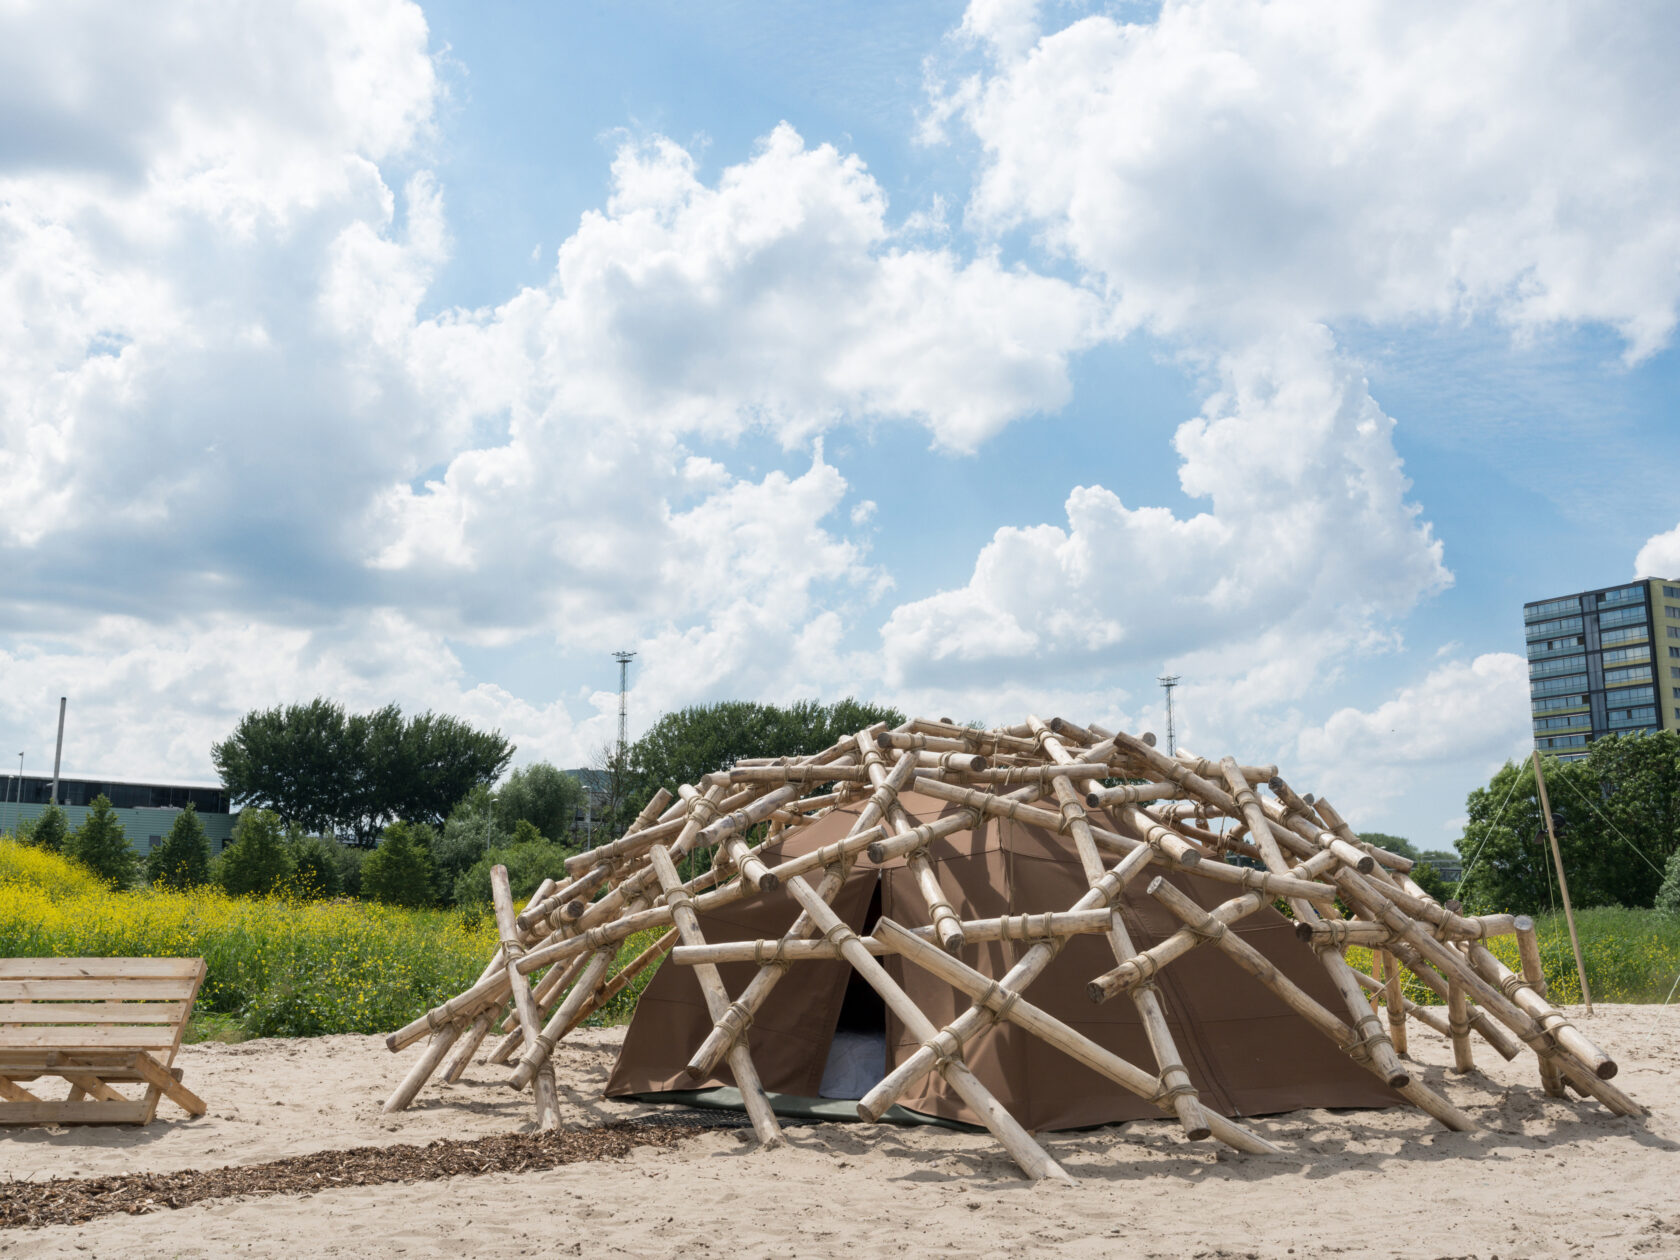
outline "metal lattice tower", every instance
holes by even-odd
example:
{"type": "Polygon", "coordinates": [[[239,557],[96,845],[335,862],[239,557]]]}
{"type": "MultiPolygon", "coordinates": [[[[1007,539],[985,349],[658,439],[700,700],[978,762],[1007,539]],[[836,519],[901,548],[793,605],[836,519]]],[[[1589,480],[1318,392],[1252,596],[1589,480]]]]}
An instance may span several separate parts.
{"type": "Polygon", "coordinates": [[[618,764],[622,766],[626,753],[627,741],[627,688],[629,663],[637,654],[633,651],[622,651],[614,652],[614,658],[620,666],[620,677],[617,745],[616,749],[618,764]]]}
{"type": "Polygon", "coordinates": [[[1180,681],[1180,677],[1176,675],[1164,675],[1158,677],[1158,681],[1165,693],[1166,699],[1166,718],[1168,753],[1169,757],[1176,754],[1176,748],[1173,699],[1173,691],[1180,681]]]}

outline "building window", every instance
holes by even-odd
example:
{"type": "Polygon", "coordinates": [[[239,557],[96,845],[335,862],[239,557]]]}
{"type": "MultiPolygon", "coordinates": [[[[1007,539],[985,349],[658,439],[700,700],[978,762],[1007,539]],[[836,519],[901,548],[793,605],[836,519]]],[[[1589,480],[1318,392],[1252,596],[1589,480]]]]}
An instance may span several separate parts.
{"type": "Polygon", "coordinates": [[[1569,676],[1571,677],[1546,678],[1535,681],[1531,684],[1531,694],[1535,696],[1552,695],[1569,692],[1578,692],[1586,688],[1586,680],[1584,676],[1569,676]]]}
{"type": "Polygon", "coordinates": [[[1529,640],[1541,639],[1551,636],[1564,635],[1581,631],[1583,627],[1583,619],[1578,616],[1530,624],[1524,635],[1529,640]]]}
{"type": "MultiPolygon", "coordinates": [[[[1643,606],[1637,605],[1606,610],[1600,613],[1600,626],[1605,628],[1646,622],[1646,613],[1643,606]]],[[[1680,618],[1680,610],[1676,610],[1675,616],[1680,618]]]]}
{"type": "Polygon", "coordinates": [[[1680,647],[1669,646],[1667,650],[1670,657],[1673,658],[1680,658],[1680,647]]]}
{"type": "Polygon", "coordinates": [[[1555,674],[1573,673],[1584,671],[1586,664],[1584,655],[1573,655],[1531,663],[1529,672],[1532,679],[1555,674]]]}
{"type": "Polygon", "coordinates": [[[1524,607],[1524,621],[1532,622],[1552,617],[1568,612],[1578,612],[1581,606],[1579,596],[1548,601],[1524,607]]]}
{"type": "Polygon", "coordinates": [[[1574,734],[1557,736],[1543,737],[1536,740],[1536,744],[1541,750],[1584,746],[1586,739],[1585,734],[1574,734]]]}
{"type": "Polygon", "coordinates": [[[1607,670],[1605,674],[1605,681],[1607,686],[1612,686],[1623,683],[1648,681],[1653,678],[1652,669],[1648,664],[1630,667],[1607,670]]]}
{"type": "Polygon", "coordinates": [[[1537,714],[1559,710],[1588,707],[1588,697],[1584,694],[1573,694],[1535,699],[1532,704],[1532,711],[1537,714]]]}
{"type": "Polygon", "coordinates": [[[1643,598],[1644,590],[1643,586],[1636,586],[1608,591],[1599,596],[1599,601],[1600,606],[1609,605],[1626,604],[1643,598]]]}
{"type": "Polygon", "coordinates": [[[1680,627],[1667,627],[1667,637],[1680,639],[1680,627]]]}
{"type": "Polygon", "coordinates": [[[1602,653],[1602,661],[1607,666],[1621,662],[1644,661],[1649,659],[1650,651],[1648,645],[1643,645],[1636,647],[1607,650],[1602,653]]]}
{"type": "Polygon", "coordinates": [[[1665,608],[1665,616],[1671,619],[1680,619],[1680,608],[1672,605],[1667,605],[1665,608]]]}

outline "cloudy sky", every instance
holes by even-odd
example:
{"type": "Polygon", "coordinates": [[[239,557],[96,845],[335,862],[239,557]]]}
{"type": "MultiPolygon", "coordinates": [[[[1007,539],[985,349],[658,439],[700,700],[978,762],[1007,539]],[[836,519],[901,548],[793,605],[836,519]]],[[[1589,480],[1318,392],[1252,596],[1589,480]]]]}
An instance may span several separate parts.
{"type": "Polygon", "coordinates": [[[1028,712],[1162,730],[1157,674],[1178,672],[1181,743],[1280,765],[1366,827],[1450,842],[1468,789],[1529,742],[1520,603],[1645,574],[1680,577],[1680,75],[1680,24],[1669,4],[1218,2],[1101,5],[628,0],[559,6],[389,0],[208,0],[140,6],[13,2],[0,5],[0,742],[47,768],[59,694],[70,695],[67,773],[210,780],[209,746],[248,708],[315,697],[447,711],[506,732],[525,761],[588,762],[616,723],[614,648],[634,649],[633,726],[698,700],[869,697],[935,716],[1017,722],[1028,712]]]}

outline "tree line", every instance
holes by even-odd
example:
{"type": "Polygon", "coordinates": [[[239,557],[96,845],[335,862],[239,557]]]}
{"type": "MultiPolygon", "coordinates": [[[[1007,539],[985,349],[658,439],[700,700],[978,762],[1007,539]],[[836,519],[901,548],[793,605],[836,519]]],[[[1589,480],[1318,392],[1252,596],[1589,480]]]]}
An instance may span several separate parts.
{"type": "MultiPolygon", "coordinates": [[[[1543,771],[1565,875],[1574,906],[1656,907],[1680,913],[1680,733],[1666,731],[1600,738],[1589,745],[1586,757],[1570,762],[1542,756],[1543,771]]],[[[1456,846],[1464,867],[1455,893],[1471,911],[1539,911],[1562,906],[1531,760],[1504,765],[1486,786],[1469,793],[1465,831],[1456,846]]]]}
{"type": "Polygon", "coordinates": [[[830,705],[803,701],[787,706],[742,702],[694,706],[664,716],[620,758],[608,752],[598,767],[615,787],[585,830],[574,825],[587,800],[579,779],[545,762],[520,767],[496,784],[515,750],[498,732],[479,732],[459,720],[426,714],[406,722],[394,706],[358,716],[323,698],[307,704],[252,711],[212,750],[224,787],[241,812],[226,850],[215,855],[194,809],[184,808],[159,844],[143,858],[131,848],[108,799],[96,798],[83,825],[71,832],[63,811],[51,806],[19,838],[72,855],[117,888],[145,884],[179,890],[214,884],[234,895],[353,896],[399,905],[481,907],[490,903],[490,867],[505,865],[515,896],[526,897],[573,852],[616,835],[660,786],[672,791],[745,756],[790,756],[816,752],[872,722],[901,723],[901,713],[847,699],[830,705]]]}

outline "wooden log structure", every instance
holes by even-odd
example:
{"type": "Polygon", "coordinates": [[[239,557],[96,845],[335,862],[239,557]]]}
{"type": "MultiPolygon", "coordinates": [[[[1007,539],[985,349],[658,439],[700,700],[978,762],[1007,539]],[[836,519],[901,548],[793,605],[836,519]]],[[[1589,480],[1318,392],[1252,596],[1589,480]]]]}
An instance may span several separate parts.
{"type": "MultiPolygon", "coordinates": [[[[703,1080],[728,1062],[761,1146],[779,1145],[782,1132],[749,1053],[754,1019],[781,981],[802,962],[842,963],[873,990],[913,1041],[858,1103],[859,1118],[874,1122],[931,1073],[944,1080],[1029,1178],[1067,1179],[1064,1168],[967,1066],[964,1049],[991,1026],[1006,1022],[1178,1120],[1188,1139],[1211,1138],[1254,1157],[1280,1154],[1281,1146],[1210,1108],[1175,1043],[1174,964],[1209,945],[1360,1066],[1447,1128],[1468,1131],[1476,1122],[1404,1063],[1409,1033],[1442,1036],[1458,1073],[1472,1071],[1477,1039],[1508,1059],[1532,1053],[1545,1094],[1567,1099],[1566,1087],[1622,1116],[1641,1115],[1639,1105],[1611,1083],[1617,1063],[1551,1003],[1532,921],[1520,914],[1471,914],[1437,902],[1410,878],[1411,861],[1366,842],[1324,798],[1297,794],[1272,765],[1162,751],[1153,739],[1054,716],[984,730],[933,717],[868,727],[810,755],[743,759],[688,783],[660,788],[623,831],[566,859],[517,911],[502,867],[492,871],[496,940],[478,980],[386,1038],[395,1053],[425,1041],[385,1108],[401,1113],[435,1074],[455,1081],[486,1045],[488,1062],[513,1064],[510,1087],[529,1092],[539,1126],[561,1122],[554,1046],[655,966],[675,965],[693,972],[711,1022],[688,1052],[688,1075],[703,1080]],[[1073,903],[1002,915],[970,906],[940,864],[967,835],[1009,821],[1040,830],[1080,875],[1085,890],[1073,903]],[[1153,1070],[1124,1060],[1036,1002],[1030,989],[1070,940],[1102,936],[1113,964],[1082,979],[1093,1002],[1130,999],[1155,1062],[1153,1070]],[[836,913],[837,897],[865,861],[915,890],[923,911],[895,909],[868,932],[853,931],[836,913]],[[1296,919],[1282,939],[1323,969],[1319,1000],[1291,980],[1239,928],[1280,898],[1296,919]],[[706,941],[701,917],[770,894],[791,898],[795,916],[779,937],[706,941]],[[881,961],[948,985],[969,1002],[940,1028],[881,961]],[[1133,942],[1127,910],[1152,901],[1182,926],[1140,950],[1133,942]],[[845,837],[817,847],[787,843],[833,810],[851,811],[845,837]],[[1162,875],[1176,872],[1224,887],[1226,900],[1207,909],[1162,875]],[[753,976],[733,994],[717,968],[750,963],[753,976]],[[1520,967],[1505,966],[1488,942],[1514,935],[1520,967]],[[984,975],[975,952],[1002,942],[1006,961],[984,975]],[[1407,998],[1405,973],[1441,999],[1437,1007],[1407,998]],[[653,928],[660,937],[631,956],[626,941],[653,928]],[[1369,951],[1369,968],[1350,966],[1348,950],[1369,951]],[[935,813],[911,804],[910,794],[942,803],[935,813]]],[[[75,1105],[111,1092],[100,1079],[69,1074],[75,1105]]],[[[0,1065],[0,1097],[28,1094],[0,1065]]]]}

